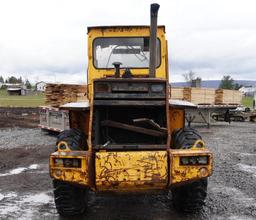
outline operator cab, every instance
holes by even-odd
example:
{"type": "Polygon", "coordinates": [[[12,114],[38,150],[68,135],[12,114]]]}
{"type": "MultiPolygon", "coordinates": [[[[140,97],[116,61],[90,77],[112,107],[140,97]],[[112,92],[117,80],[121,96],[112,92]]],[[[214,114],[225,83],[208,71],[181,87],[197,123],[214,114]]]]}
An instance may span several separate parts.
{"type": "Polygon", "coordinates": [[[94,118],[93,123],[94,134],[92,138],[92,145],[95,150],[116,150],[153,149],[158,148],[163,149],[167,149],[167,95],[167,84],[168,80],[167,65],[167,51],[165,35],[165,26],[160,26],[157,28],[155,58],[155,76],[151,78],[149,73],[150,61],[150,26],[112,26],[110,27],[88,27],[88,41],[89,49],[88,53],[89,59],[88,72],[89,96],[93,101],[94,110],[93,111],[94,118]]]}

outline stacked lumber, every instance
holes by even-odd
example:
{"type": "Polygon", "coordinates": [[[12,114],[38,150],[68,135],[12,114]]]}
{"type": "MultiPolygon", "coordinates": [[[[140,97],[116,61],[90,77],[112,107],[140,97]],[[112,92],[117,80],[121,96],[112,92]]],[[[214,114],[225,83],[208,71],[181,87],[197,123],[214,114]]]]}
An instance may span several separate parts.
{"type": "Polygon", "coordinates": [[[242,93],[239,91],[235,90],[217,89],[217,90],[210,88],[204,88],[184,87],[173,87],[175,88],[171,88],[171,99],[185,100],[191,102],[195,104],[241,104],[242,97],[242,93]]]}
{"type": "Polygon", "coordinates": [[[183,91],[184,100],[186,100],[195,104],[214,104],[215,102],[215,89],[207,88],[199,88],[185,87],[183,91]]]}
{"type": "Polygon", "coordinates": [[[242,93],[240,91],[236,90],[218,89],[216,91],[215,100],[215,104],[241,104],[242,98],[242,93]]]}
{"type": "Polygon", "coordinates": [[[66,103],[73,102],[75,102],[82,97],[85,97],[86,89],[86,85],[63,84],[62,84],[47,84],[46,87],[45,92],[46,100],[46,104],[55,107],[57,107],[66,103]]]}
{"type": "Polygon", "coordinates": [[[171,99],[185,100],[184,99],[183,91],[185,89],[182,87],[172,87],[171,90],[171,99]]]}

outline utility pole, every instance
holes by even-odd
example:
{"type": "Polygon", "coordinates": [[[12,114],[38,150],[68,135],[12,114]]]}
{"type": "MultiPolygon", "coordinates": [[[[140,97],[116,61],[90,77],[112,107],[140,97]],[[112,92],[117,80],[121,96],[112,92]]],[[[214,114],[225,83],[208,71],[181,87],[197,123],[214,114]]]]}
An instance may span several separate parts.
{"type": "Polygon", "coordinates": [[[256,91],[254,91],[253,102],[253,109],[256,109],[256,91]]]}

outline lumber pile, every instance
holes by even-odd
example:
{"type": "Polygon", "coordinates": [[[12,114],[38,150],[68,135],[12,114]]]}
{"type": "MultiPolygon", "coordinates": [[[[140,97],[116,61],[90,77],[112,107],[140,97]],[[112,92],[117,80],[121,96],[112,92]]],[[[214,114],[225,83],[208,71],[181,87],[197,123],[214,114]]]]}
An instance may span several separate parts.
{"type": "Polygon", "coordinates": [[[184,93],[184,88],[182,87],[172,87],[171,90],[171,99],[173,99],[184,100],[184,96],[183,91],[184,93]]]}
{"type": "Polygon", "coordinates": [[[197,88],[187,87],[185,88],[184,89],[184,93],[183,91],[184,96],[184,100],[186,100],[195,104],[214,104],[215,100],[215,89],[203,88],[197,88]]]}
{"type": "Polygon", "coordinates": [[[221,89],[217,89],[216,91],[215,100],[215,104],[241,104],[242,97],[242,93],[240,91],[234,90],[221,89]]]}
{"type": "Polygon", "coordinates": [[[63,84],[47,84],[46,87],[45,92],[46,100],[46,104],[54,107],[58,107],[66,103],[80,101],[86,98],[86,85],[63,84]]]}
{"type": "Polygon", "coordinates": [[[236,90],[217,89],[217,90],[210,88],[204,88],[184,87],[174,87],[172,88],[171,89],[171,99],[185,100],[191,102],[195,104],[241,104],[242,97],[242,93],[236,90]]]}
{"type": "Polygon", "coordinates": [[[215,100],[215,89],[201,88],[183,87],[171,88],[171,99],[185,100],[191,102],[195,104],[214,104],[215,100]]]}

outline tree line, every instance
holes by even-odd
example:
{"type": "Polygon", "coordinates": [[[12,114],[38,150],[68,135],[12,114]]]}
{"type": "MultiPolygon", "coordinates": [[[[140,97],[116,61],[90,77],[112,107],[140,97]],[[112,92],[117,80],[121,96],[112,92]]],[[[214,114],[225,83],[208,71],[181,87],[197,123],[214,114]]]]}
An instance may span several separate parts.
{"type": "Polygon", "coordinates": [[[0,83],[4,83],[17,84],[23,84],[25,85],[27,89],[31,89],[32,87],[32,86],[29,80],[28,79],[24,80],[23,81],[22,77],[19,77],[11,76],[5,79],[4,80],[3,76],[0,76],[0,83]]]}
{"type": "MultiPolygon", "coordinates": [[[[235,82],[234,79],[229,75],[224,75],[220,82],[219,87],[219,89],[224,89],[237,90],[241,88],[243,86],[235,82]]],[[[196,77],[196,73],[195,73],[192,71],[187,72],[189,73],[183,74],[183,76],[185,80],[188,84],[190,86],[191,86],[193,81],[196,80],[200,80],[201,82],[201,78],[200,77],[196,77]]]]}

